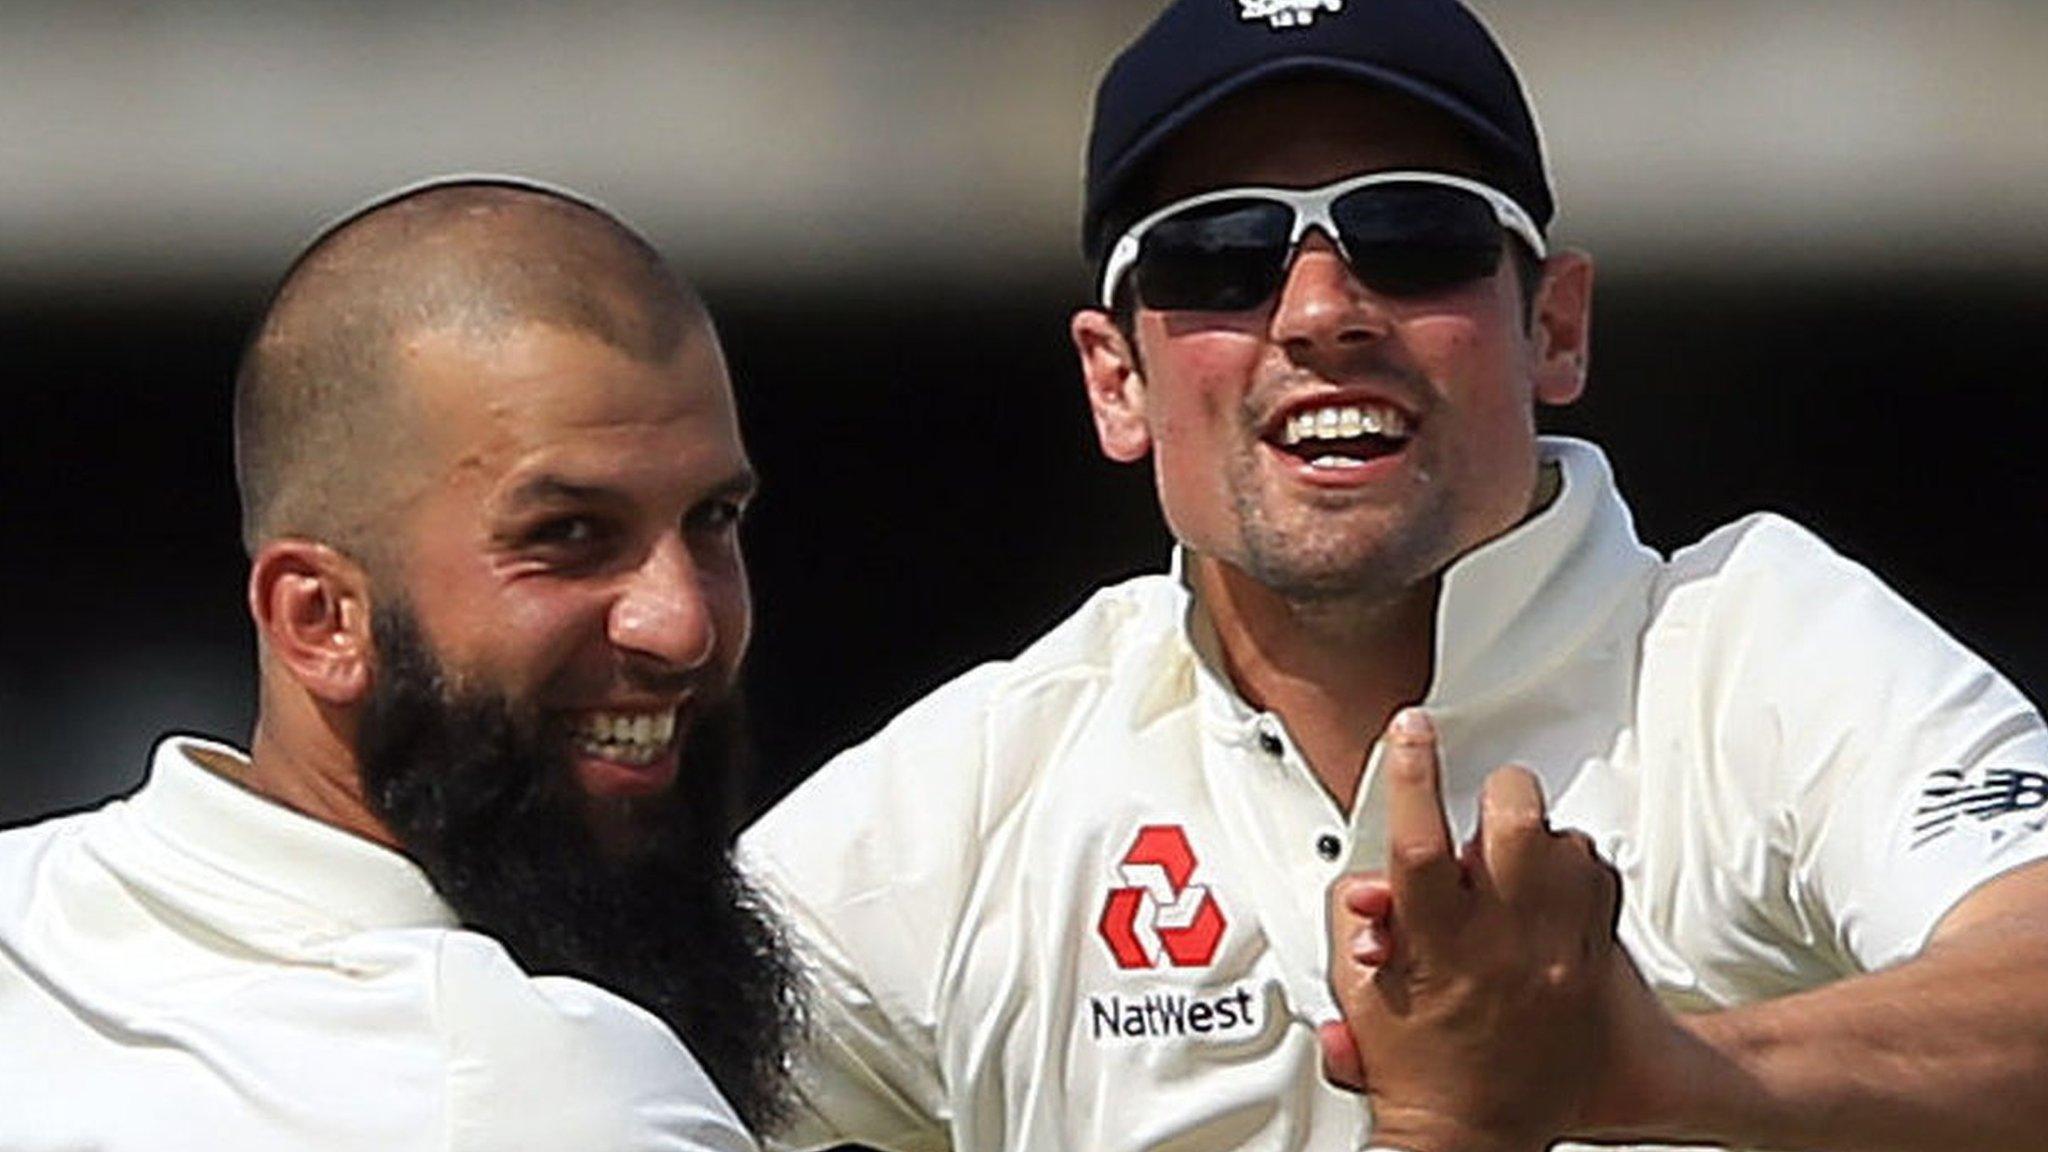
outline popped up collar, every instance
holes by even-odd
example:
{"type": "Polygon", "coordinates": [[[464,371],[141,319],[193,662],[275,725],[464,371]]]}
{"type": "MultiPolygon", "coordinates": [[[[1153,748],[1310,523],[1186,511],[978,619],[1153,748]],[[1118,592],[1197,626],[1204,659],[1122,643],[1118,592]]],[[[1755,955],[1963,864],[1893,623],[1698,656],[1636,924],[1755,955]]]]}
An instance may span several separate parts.
{"type": "Polygon", "coordinates": [[[353,929],[455,927],[460,923],[417,865],[396,852],[274,802],[206,768],[193,757],[195,751],[246,761],[245,754],[227,745],[192,736],[167,736],[156,745],[147,783],[125,804],[129,816],[151,835],[249,885],[317,911],[353,929]]]}
{"type": "MultiPolygon", "coordinates": [[[[1561,486],[1550,504],[1512,529],[1465,554],[1446,569],[1440,586],[1431,684],[1423,703],[1431,708],[1463,707],[1513,692],[1571,650],[1577,639],[1599,626],[1617,597],[1629,593],[1636,577],[1657,563],[1655,554],[1636,539],[1631,516],[1616,490],[1605,454],[1590,443],[1562,436],[1539,439],[1540,460],[1559,469],[1561,486]]],[[[1207,718],[1235,727],[1258,717],[1227,677],[1216,632],[1194,596],[1183,547],[1176,547],[1170,572],[1188,600],[1182,619],[1183,636],[1194,653],[1207,718]]]]}
{"type": "Polygon", "coordinates": [[[1432,683],[1425,705],[1464,706],[1512,692],[1577,647],[1577,642],[1604,622],[1618,597],[1632,594],[1640,578],[1659,563],[1656,554],[1637,540],[1631,514],[1615,488],[1610,465],[1597,447],[1576,439],[1546,437],[1539,441],[1543,463],[1558,466],[1563,484],[1548,508],[1469,553],[1446,569],[1439,596],[1432,683]]]}

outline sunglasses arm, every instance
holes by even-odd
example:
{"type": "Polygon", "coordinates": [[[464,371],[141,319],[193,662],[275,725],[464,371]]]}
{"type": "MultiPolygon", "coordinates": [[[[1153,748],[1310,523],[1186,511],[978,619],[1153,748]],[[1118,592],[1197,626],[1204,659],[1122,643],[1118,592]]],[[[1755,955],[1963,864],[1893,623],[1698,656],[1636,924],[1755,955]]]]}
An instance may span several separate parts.
{"type": "Polygon", "coordinates": [[[1106,311],[1114,308],[1114,292],[1121,279],[1135,262],[1140,250],[1140,241],[1133,232],[1126,232],[1117,241],[1105,262],[1098,295],[1099,305],[1106,311]]]}

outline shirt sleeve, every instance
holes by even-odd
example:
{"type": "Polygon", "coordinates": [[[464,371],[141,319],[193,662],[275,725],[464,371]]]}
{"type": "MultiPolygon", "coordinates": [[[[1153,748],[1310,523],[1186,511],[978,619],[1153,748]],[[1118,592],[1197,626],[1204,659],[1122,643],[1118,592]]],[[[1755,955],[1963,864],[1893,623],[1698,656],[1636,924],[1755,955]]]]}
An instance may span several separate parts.
{"type": "Polygon", "coordinates": [[[590,1152],[597,1149],[637,1152],[758,1152],[758,1146],[698,1062],[666,1026],[646,1011],[594,985],[564,977],[528,977],[496,942],[471,932],[449,933],[441,948],[436,1015],[448,1048],[445,1127],[450,1152],[590,1152]]]}
{"type": "Polygon", "coordinates": [[[795,1069],[798,1104],[795,1120],[772,1138],[776,1147],[826,1147],[845,1140],[904,1152],[950,1148],[950,1110],[939,1037],[949,962],[979,857],[979,830],[986,821],[986,705],[1001,666],[991,665],[956,680],[907,710],[873,739],[834,758],[741,837],[739,863],[785,921],[808,981],[809,1029],[795,1069]]]}
{"type": "Polygon", "coordinates": [[[1746,731],[1725,741],[1724,751],[1747,762],[1728,771],[1772,771],[1763,787],[1785,830],[1791,900],[1802,923],[1832,935],[1827,945],[1859,970],[1883,968],[1916,955],[1944,914],[1974,889],[2010,869],[2048,856],[2048,735],[2039,712],[2014,685],[1869,573],[1786,520],[1764,516],[1748,522],[1724,599],[1741,624],[1724,675],[1740,703],[1731,713],[1746,731]]]}

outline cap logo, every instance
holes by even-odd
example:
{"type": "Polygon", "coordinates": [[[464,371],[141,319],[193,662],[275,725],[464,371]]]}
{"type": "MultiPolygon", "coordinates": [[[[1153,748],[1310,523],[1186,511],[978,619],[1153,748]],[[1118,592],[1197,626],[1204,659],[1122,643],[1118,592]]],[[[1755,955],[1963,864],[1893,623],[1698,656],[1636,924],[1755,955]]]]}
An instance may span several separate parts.
{"type": "Polygon", "coordinates": [[[1319,11],[1337,13],[1343,9],[1343,0],[1239,0],[1240,19],[1246,21],[1265,20],[1273,30],[1282,30],[1312,25],[1319,11]]]}

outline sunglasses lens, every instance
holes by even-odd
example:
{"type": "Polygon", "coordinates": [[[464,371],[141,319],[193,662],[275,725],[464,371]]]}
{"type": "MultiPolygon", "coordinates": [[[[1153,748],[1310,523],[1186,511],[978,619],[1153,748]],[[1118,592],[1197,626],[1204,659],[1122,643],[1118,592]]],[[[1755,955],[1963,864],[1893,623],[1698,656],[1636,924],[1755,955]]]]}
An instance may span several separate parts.
{"type": "Polygon", "coordinates": [[[1228,200],[1205,204],[1157,222],[1145,232],[1134,268],[1134,285],[1140,301],[1147,307],[1158,310],[1239,311],[1258,307],[1276,291],[1285,269],[1292,218],[1291,209],[1271,201],[1228,200]]]}
{"type": "MultiPolygon", "coordinates": [[[[1499,268],[1506,236],[1492,205],[1480,195],[1448,185],[1398,182],[1366,185],[1337,197],[1329,211],[1354,275],[1372,290],[1391,297],[1418,297],[1440,292],[1489,276],[1499,268]]],[[[1151,225],[1143,234],[1131,275],[1140,303],[1157,310],[1243,311],[1268,303],[1286,278],[1294,221],[1294,210],[1282,202],[1249,196],[1212,202],[1181,211],[1151,225]]]]}
{"type": "Polygon", "coordinates": [[[1331,211],[1355,277],[1373,290],[1389,296],[1418,296],[1441,291],[1488,276],[1498,268],[1505,236],[1491,206],[1481,197],[1457,188],[1423,184],[1389,184],[1364,187],[1334,201],[1331,211]]]}

